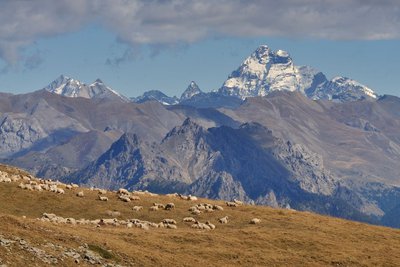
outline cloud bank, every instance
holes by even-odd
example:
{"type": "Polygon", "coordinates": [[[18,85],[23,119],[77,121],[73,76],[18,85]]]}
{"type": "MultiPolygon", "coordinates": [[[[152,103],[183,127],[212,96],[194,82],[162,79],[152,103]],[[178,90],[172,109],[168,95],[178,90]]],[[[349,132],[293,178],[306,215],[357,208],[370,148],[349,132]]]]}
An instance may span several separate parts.
{"type": "Polygon", "coordinates": [[[97,24],[117,34],[118,40],[134,47],[143,45],[162,46],[172,46],[194,43],[208,38],[231,37],[249,37],[278,36],[296,38],[311,38],[337,40],[373,40],[400,39],[400,4],[398,0],[377,1],[369,0],[208,0],[149,0],[145,1],[125,0],[34,0],[0,0],[0,57],[9,64],[14,64],[20,60],[20,50],[38,39],[75,31],[89,24],[97,24]]]}

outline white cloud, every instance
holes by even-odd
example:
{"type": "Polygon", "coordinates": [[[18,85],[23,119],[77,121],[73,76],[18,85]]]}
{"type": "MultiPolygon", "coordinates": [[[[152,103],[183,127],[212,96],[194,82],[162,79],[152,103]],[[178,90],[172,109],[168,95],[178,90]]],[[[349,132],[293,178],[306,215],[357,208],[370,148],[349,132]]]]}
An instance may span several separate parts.
{"type": "Polygon", "coordinates": [[[0,57],[10,64],[14,64],[20,60],[20,50],[40,38],[53,36],[77,30],[89,23],[97,23],[117,34],[119,40],[133,47],[147,44],[155,46],[171,46],[194,43],[207,38],[232,36],[243,37],[280,36],[306,38],[316,38],[338,40],[367,40],[400,39],[400,3],[396,0],[389,1],[357,0],[247,0],[150,0],[146,1],[124,0],[34,0],[0,0],[0,57]]]}

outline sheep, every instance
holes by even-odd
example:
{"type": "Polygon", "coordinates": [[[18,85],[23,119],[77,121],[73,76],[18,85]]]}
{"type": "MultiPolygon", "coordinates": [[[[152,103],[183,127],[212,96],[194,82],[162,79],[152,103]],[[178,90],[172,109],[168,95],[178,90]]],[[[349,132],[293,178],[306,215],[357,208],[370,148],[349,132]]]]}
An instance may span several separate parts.
{"type": "Polygon", "coordinates": [[[99,196],[99,200],[102,201],[108,201],[109,200],[108,197],[104,196],[99,196]]]}
{"type": "Polygon", "coordinates": [[[213,209],[216,210],[223,211],[224,210],[222,206],[217,205],[213,205],[213,209]]]}
{"type": "Polygon", "coordinates": [[[197,208],[197,206],[193,206],[189,208],[188,211],[192,211],[191,212],[195,210],[199,210],[197,208]]]}
{"type": "Polygon", "coordinates": [[[20,180],[20,176],[16,175],[12,175],[14,176],[11,176],[11,180],[14,182],[19,181],[20,180]]]}
{"type": "Polygon", "coordinates": [[[255,218],[253,218],[250,222],[250,224],[257,224],[261,222],[261,219],[255,218]]]}
{"type": "Polygon", "coordinates": [[[103,189],[99,189],[98,192],[100,194],[106,194],[107,192],[107,191],[103,189]]]}
{"type": "Polygon", "coordinates": [[[72,185],[66,185],[66,187],[64,188],[71,190],[72,189],[72,185]]]}
{"type": "Polygon", "coordinates": [[[120,199],[125,202],[130,202],[131,201],[129,197],[124,195],[119,195],[119,199],[120,199]]]}
{"type": "Polygon", "coordinates": [[[185,217],[184,219],[183,217],[183,222],[192,222],[192,223],[197,221],[192,217],[185,217]]]}
{"type": "Polygon", "coordinates": [[[12,182],[11,178],[5,178],[4,177],[3,182],[7,183],[11,183],[12,182]]]}
{"type": "Polygon", "coordinates": [[[99,223],[101,225],[114,225],[116,223],[117,219],[113,218],[114,219],[101,219],[99,223]]]}
{"type": "Polygon", "coordinates": [[[197,209],[195,210],[193,210],[192,213],[194,215],[200,215],[201,213],[201,211],[197,209]]]}
{"type": "Polygon", "coordinates": [[[197,221],[195,223],[191,225],[191,228],[206,230],[211,230],[211,229],[207,224],[201,223],[197,221]]]}
{"type": "Polygon", "coordinates": [[[31,191],[33,191],[33,189],[32,185],[28,184],[25,184],[24,190],[25,189],[31,191]]]}
{"type": "Polygon", "coordinates": [[[159,209],[158,206],[152,206],[148,209],[151,211],[157,211],[159,209]]]}
{"type": "Polygon", "coordinates": [[[205,224],[209,227],[210,227],[211,230],[213,230],[217,227],[216,226],[208,221],[207,220],[205,224]]]}
{"type": "Polygon", "coordinates": [[[166,228],[171,229],[177,229],[177,226],[172,224],[166,224],[166,228]]]}
{"type": "Polygon", "coordinates": [[[80,197],[84,197],[84,193],[85,192],[81,191],[77,193],[76,196],[80,197]]]}
{"type": "Polygon", "coordinates": [[[74,188],[79,188],[79,185],[77,184],[71,183],[71,186],[74,188]]]}
{"type": "Polygon", "coordinates": [[[165,205],[160,203],[153,203],[153,206],[156,206],[161,209],[165,209],[165,205]]]}
{"type": "Polygon", "coordinates": [[[198,205],[196,206],[198,210],[203,211],[207,208],[206,207],[202,205],[198,205]]]}
{"type": "Polygon", "coordinates": [[[225,216],[225,217],[218,219],[218,222],[222,224],[227,224],[228,222],[228,216],[225,216]]]}
{"type": "Polygon", "coordinates": [[[129,195],[130,194],[128,190],[123,188],[120,188],[118,191],[119,194],[124,194],[129,195]]]}
{"type": "Polygon", "coordinates": [[[65,194],[65,191],[61,188],[57,188],[56,191],[56,193],[61,194],[65,194]]]}
{"type": "Polygon", "coordinates": [[[42,187],[40,186],[42,185],[36,184],[38,185],[34,185],[33,188],[34,190],[39,191],[43,191],[42,187]]]}
{"type": "Polygon", "coordinates": [[[25,184],[21,183],[17,186],[20,187],[18,188],[25,189],[25,184]]]}
{"type": "Polygon", "coordinates": [[[199,199],[195,196],[189,195],[188,198],[189,201],[196,201],[199,199]]]}
{"type": "Polygon", "coordinates": [[[232,201],[238,205],[243,205],[244,203],[243,202],[236,199],[232,199],[234,200],[232,201]]]}
{"type": "Polygon", "coordinates": [[[175,204],[173,203],[167,203],[165,206],[165,210],[170,210],[175,209],[175,204]]]}
{"type": "Polygon", "coordinates": [[[236,207],[239,205],[237,203],[233,202],[227,202],[229,201],[225,202],[228,207],[236,207]]]}
{"type": "Polygon", "coordinates": [[[140,200],[140,197],[138,196],[130,195],[129,198],[130,200],[135,201],[140,200]]]}
{"type": "Polygon", "coordinates": [[[143,209],[143,207],[141,206],[134,206],[132,209],[132,210],[137,211],[139,211],[143,209]]]}
{"type": "Polygon", "coordinates": [[[162,223],[167,224],[176,224],[176,221],[172,219],[164,219],[162,222],[162,223]]]}
{"type": "Polygon", "coordinates": [[[181,194],[177,194],[178,197],[183,200],[189,200],[187,196],[181,194]]]}

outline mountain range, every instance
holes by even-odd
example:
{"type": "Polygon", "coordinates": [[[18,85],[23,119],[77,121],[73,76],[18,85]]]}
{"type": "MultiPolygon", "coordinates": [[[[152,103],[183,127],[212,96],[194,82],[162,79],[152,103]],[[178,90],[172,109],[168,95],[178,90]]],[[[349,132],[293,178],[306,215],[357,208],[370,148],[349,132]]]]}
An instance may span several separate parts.
{"type": "Polygon", "coordinates": [[[24,168],[39,176],[60,179],[64,181],[112,189],[123,187],[130,189],[145,189],[161,193],[177,192],[219,199],[239,199],[250,203],[306,210],[362,221],[400,227],[396,219],[400,214],[400,166],[400,98],[393,96],[379,96],[371,89],[349,78],[338,77],[328,80],[324,74],[307,66],[296,66],[287,52],[282,50],[272,51],[265,44],[256,49],[228,78],[219,89],[204,93],[193,80],[180,97],[169,97],[160,91],[152,90],[141,96],[129,99],[107,86],[99,79],[88,85],[71,78],[61,76],[42,90],[20,95],[0,94],[0,161],[24,168]]]}

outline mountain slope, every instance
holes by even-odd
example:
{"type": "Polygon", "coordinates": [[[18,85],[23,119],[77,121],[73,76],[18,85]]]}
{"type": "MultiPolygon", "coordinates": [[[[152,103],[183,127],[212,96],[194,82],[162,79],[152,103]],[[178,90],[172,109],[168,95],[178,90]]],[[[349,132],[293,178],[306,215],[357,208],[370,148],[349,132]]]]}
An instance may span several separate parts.
{"type": "MultiPolygon", "coordinates": [[[[82,187],[68,191],[63,184],[58,186],[65,190],[65,194],[57,194],[47,191],[38,192],[18,189],[19,182],[0,183],[0,203],[8,203],[0,206],[0,253],[1,263],[10,266],[42,266],[53,265],[76,266],[75,257],[79,260],[79,265],[88,266],[93,259],[103,265],[142,266],[169,266],[174,265],[189,266],[285,266],[289,264],[297,266],[359,266],[397,266],[400,259],[400,230],[364,224],[303,212],[259,206],[246,205],[237,207],[227,207],[224,202],[206,199],[195,201],[189,201],[163,195],[141,194],[139,200],[129,203],[119,200],[115,192],[108,191],[104,194],[110,199],[106,202],[98,201],[98,191],[82,187]],[[135,227],[129,228],[125,225],[96,225],[53,223],[38,220],[45,212],[68,218],[95,220],[100,218],[111,219],[115,216],[118,221],[136,219],[158,223],[167,218],[174,219],[178,229],[154,228],[146,230],[135,227]],[[199,215],[191,215],[188,209],[200,203],[223,206],[224,211],[205,212],[199,215]],[[184,223],[182,219],[189,216],[193,217],[201,222],[209,221],[217,227],[212,231],[192,229],[192,223],[184,223]],[[168,203],[175,202],[175,209],[168,211],[164,210],[152,211],[148,209],[155,203],[168,203]],[[218,224],[218,219],[228,215],[228,224],[218,224]],[[252,218],[260,218],[261,222],[255,225],[248,223],[252,218]],[[143,206],[143,210],[136,212],[132,211],[132,205],[143,206]],[[75,196],[78,191],[84,192],[84,197],[75,196]],[[113,214],[109,211],[119,212],[113,214]]],[[[10,167],[0,166],[0,171],[8,173],[26,175],[26,173],[10,167]]]]}

